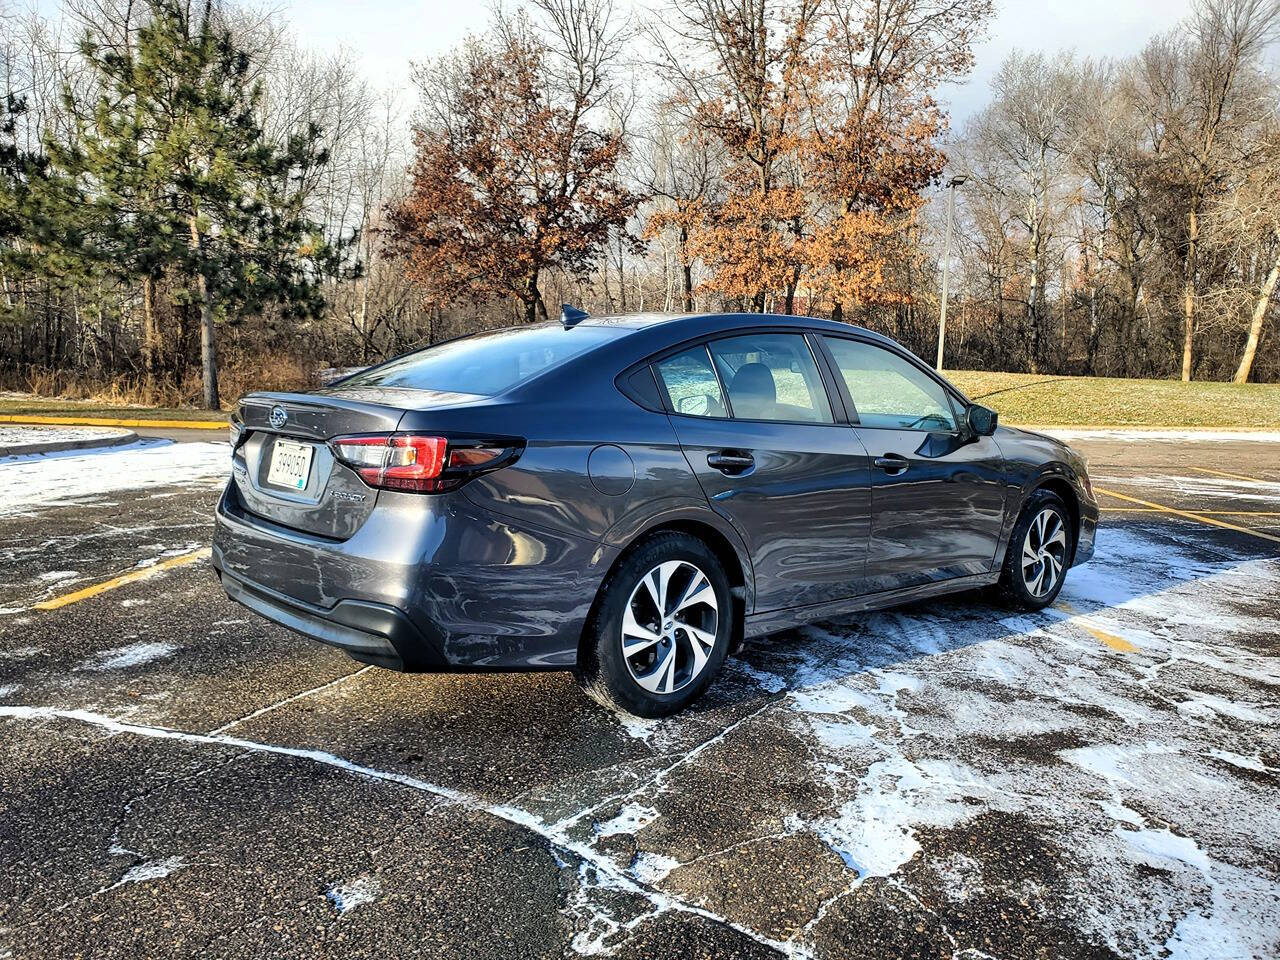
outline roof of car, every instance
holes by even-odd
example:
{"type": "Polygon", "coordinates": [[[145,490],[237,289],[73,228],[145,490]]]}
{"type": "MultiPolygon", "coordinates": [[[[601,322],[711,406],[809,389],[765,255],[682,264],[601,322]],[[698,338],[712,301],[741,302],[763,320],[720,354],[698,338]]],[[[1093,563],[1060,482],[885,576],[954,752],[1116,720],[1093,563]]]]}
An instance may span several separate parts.
{"type": "Polygon", "coordinates": [[[632,314],[616,314],[586,317],[574,326],[607,326],[635,330],[650,329],[658,325],[677,327],[698,327],[703,332],[710,333],[728,331],[738,327],[781,326],[802,326],[839,332],[854,332],[891,343],[890,339],[871,330],[850,324],[816,317],[774,314],[734,312],[671,313],[645,312],[632,314]]]}

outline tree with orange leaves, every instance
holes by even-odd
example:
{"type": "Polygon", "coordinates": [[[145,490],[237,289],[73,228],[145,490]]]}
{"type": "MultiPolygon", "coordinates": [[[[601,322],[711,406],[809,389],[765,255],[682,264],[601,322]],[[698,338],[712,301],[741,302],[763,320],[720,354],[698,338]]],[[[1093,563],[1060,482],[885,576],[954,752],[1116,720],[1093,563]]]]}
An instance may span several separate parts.
{"type": "Polygon", "coordinates": [[[784,312],[791,313],[800,284],[833,302],[833,317],[842,317],[845,304],[894,304],[908,301],[908,287],[895,273],[907,255],[907,237],[927,188],[937,180],[945,159],[936,142],[946,119],[930,94],[939,82],[962,75],[972,66],[972,46],[992,13],[991,0],[692,0],[681,4],[654,34],[674,97],[696,130],[720,138],[729,157],[722,196],[699,206],[688,244],[711,270],[709,285],[721,294],[763,308],[769,295],[782,299],[784,312]],[[682,43],[666,41],[673,21],[682,43]]]}
{"type": "Polygon", "coordinates": [[[639,200],[622,185],[617,168],[624,147],[620,134],[592,126],[594,112],[607,90],[607,67],[617,53],[622,36],[609,25],[609,5],[589,0],[542,0],[538,3],[551,25],[551,39],[537,31],[523,15],[495,14],[494,27],[485,38],[471,38],[459,51],[418,71],[422,121],[415,132],[416,153],[408,195],[390,211],[393,240],[430,305],[443,308],[459,298],[475,302],[508,297],[520,302],[526,322],[548,316],[538,283],[549,269],[584,276],[597,263],[612,228],[624,229],[639,200]]]}

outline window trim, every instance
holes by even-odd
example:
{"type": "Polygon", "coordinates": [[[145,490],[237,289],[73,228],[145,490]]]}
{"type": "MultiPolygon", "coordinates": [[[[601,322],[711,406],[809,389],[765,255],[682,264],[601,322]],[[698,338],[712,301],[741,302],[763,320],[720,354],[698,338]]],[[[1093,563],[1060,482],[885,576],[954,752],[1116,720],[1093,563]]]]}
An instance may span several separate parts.
{"type": "Polygon", "coordinates": [[[956,392],[952,386],[908,351],[899,349],[853,333],[847,334],[825,331],[817,331],[824,358],[829,366],[842,400],[849,414],[849,422],[864,429],[904,431],[919,433],[935,433],[960,437],[968,435],[967,421],[962,414],[964,407],[958,407],[956,392]],[[834,356],[826,342],[827,338],[850,341],[883,350],[894,355],[931,380],[941,389],[950,409],[954,425],[951,430],[922,430],[918,428],[877,426],[862,423],[843,375],[834,356]]]}
{"type": "Polygon", "coordinates": [[[822,333],[814,328],[796,325],[786,327],[758,326],[747,327],[694,338],[658,352],[632,366],[649,365],[659,388],[666,414],[710,422],[733,422],[757,424],[779,424],[827,427],[848,426],[848,419],[842,416],[845,404],[842,396],[832,392],[831,372],[824,369],[827,361],[825,355],[816,351],[810,335],[822,333]],[[808,349],[826,394],[832,421],[812,420],[756,419],[736,416],[733,411],[731,398],[709,346],[716,341],[740,338],[757,333],[798,335],[808,349]],[[680,412],[675,410],[657,364],[671,357],[691,350],[699,346],[703,347],[720,389],[727,415],[723,417],[710,417],[680,412]]]}

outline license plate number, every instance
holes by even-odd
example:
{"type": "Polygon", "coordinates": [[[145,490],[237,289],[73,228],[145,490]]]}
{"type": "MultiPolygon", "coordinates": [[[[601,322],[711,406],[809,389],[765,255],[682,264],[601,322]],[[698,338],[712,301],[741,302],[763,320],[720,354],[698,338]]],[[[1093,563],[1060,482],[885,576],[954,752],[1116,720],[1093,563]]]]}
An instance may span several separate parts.
{"type": "Polygon", "coordinates": [[[269,484],[288,488],[294,490],[303,490],[307,485],[314,449],[311,445],[280,439],[274,444],[267,480],[269,484]]]}

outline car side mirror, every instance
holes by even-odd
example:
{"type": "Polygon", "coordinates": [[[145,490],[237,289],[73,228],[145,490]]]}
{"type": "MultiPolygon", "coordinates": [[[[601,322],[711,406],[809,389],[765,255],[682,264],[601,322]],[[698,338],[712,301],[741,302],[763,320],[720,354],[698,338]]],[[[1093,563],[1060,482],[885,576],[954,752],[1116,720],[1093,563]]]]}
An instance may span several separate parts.
{"type": "Polygon", "coordinates": [[[968,407],[967,416],[968,425],[973,434],[980,437],[993,435],[998,425],[998,415],[996,411],[977,404],[973,404],[968,407]]]}
{"type": "Polygon", "coordinates": [[[676,401],[675,405],[677,413],[699,416],[707,416],[715,399],[709,395],[702,395],[690,395],[683,397],[676,401]]]}

